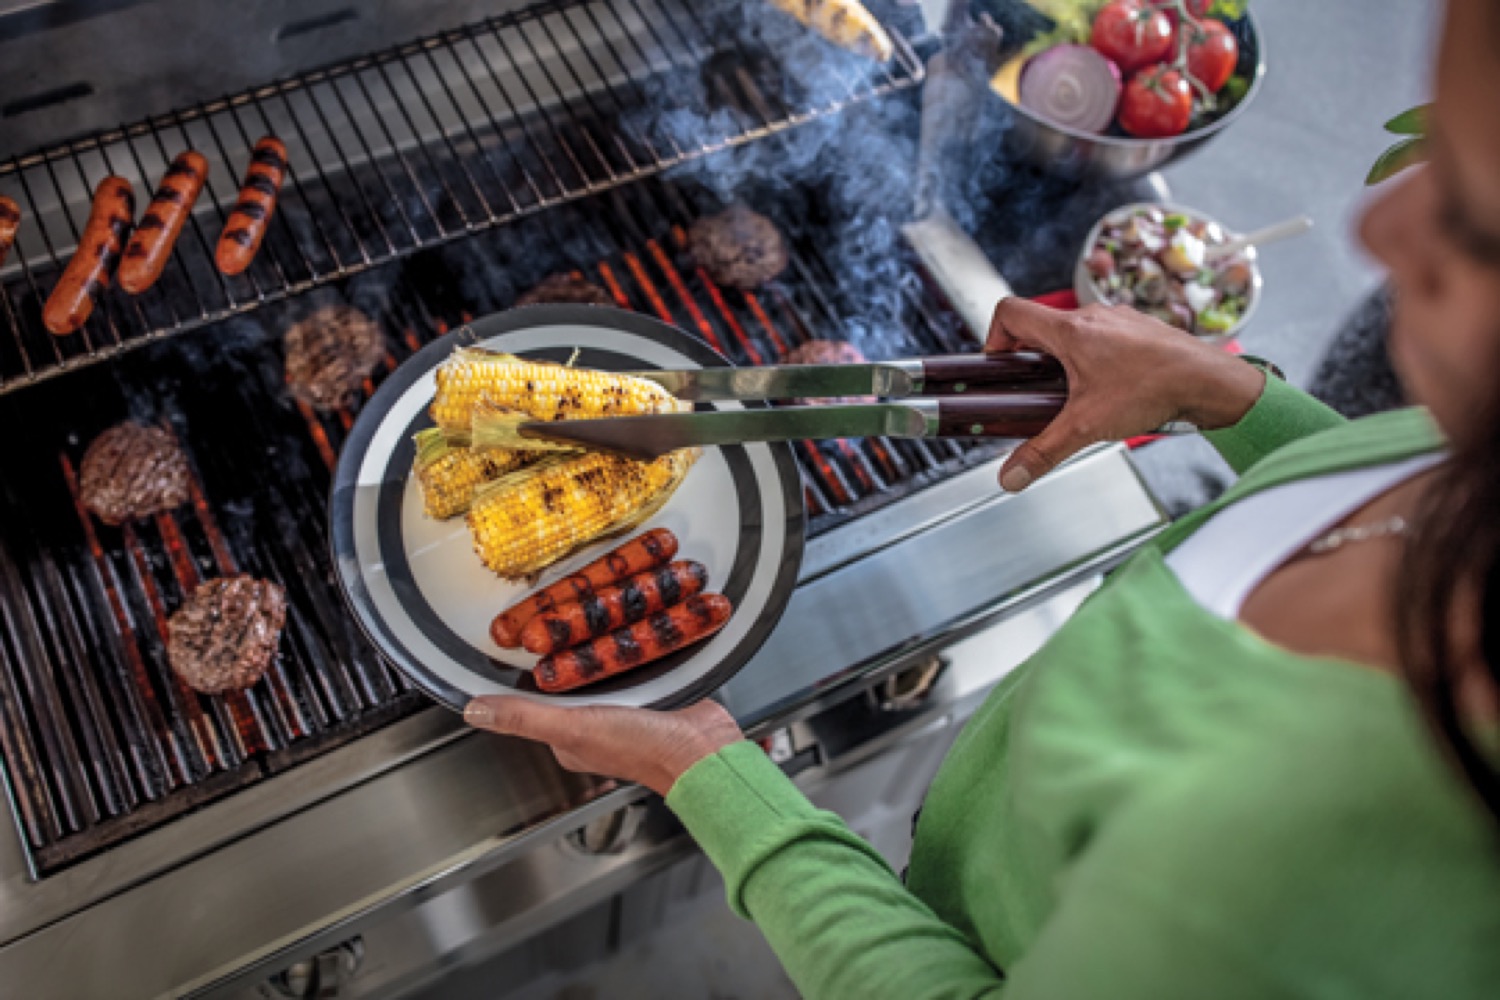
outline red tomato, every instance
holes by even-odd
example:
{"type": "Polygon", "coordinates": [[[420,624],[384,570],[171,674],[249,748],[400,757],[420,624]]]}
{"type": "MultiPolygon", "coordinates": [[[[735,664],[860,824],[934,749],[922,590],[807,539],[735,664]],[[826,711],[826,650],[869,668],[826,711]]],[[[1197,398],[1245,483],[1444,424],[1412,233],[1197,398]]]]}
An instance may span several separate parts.
{"type": "Polygon", "coordinates": [[[1185,131],[1190,121],[1193,103],[1192,89],[1181,73],[1161,65],[1135,75],[1126,85],[1119,110],[1119,121],[1122,128],[1131,135],[1143,138],[1158,138],[1178,135],[1185,131]]]}
{"type": "Polygon", "coordinates": [[[1210,19],[1200,22],[1200,28],[1186,27],[1182,29],[1188,32],[1187,68],[1190,75],[1201,83],[1210,93],[1217,93],[1231,77],[1238,62],[1238,46],[1235,37],[1222,22],[1210,19]]]}
{"type": "Polygon", "coordinates": [[[1173,43],[1172,25],[1162,12],[1151,7],[1141,0],[1114,0],[1101,9],[1094,20],[1090,41],[1093,47],[1117,65],[1125,76],[1142,67],[1162,61],[1170,55],[1173,43]]]}

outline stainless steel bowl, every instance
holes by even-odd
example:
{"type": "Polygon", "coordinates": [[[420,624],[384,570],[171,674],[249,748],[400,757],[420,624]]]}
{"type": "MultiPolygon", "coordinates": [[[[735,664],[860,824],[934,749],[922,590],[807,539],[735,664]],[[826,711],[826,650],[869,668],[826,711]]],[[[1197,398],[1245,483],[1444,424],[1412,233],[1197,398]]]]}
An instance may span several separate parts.
{"type": "Polygon", "coordinates": [[[1013,154],[1050,172],[1081,179],[1128,180],[1144,175],[1196,150],[1231,125],[1247,110],[1261,87],[1266,69],[1263,44],[1252,14],[1248,12],[1244,18],[1229,25],[1241,48],[1237,71],[1250,76],[1250,87],[1241,101],[1228,114],[1206,126],[1177,136],[1161,139],[1147,139],[1087,133],[1048,121],[990,91],[1009,111],[1005,142],[1013,154]]]}

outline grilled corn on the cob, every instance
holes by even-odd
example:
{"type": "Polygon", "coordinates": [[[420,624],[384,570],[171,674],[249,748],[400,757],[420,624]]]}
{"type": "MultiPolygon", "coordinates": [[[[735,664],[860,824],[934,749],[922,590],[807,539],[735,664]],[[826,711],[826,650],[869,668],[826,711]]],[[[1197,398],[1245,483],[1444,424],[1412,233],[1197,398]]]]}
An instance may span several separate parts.
{"type": "Polygon", "coordinates": [[[698,455],[696,451],[680,451],[646,463],[595,453],[551,457],[481,488],[466,516],[476,551],[487,567],[506,579],[525,579],[581,548],[605,536],[631,530],[664,506],[698,455]]]}
{"type": "Polygon", "coordinates": [[[578,447],[559,442],[520,436],[519,427],[535,418],[526,413],[501,406],[490,395],[482,395],[472,408],[470,444],[476,450],[498,450],[510,452],[518,451],[531,453],[548,452],[554,453],[580,451],[578,447]]]}
{"type": "Polygon", "coordinates": [[[523,413],[537,421],[592,418],[667,412],[690,409],[660,386],[646,380],[607,372],[572,368],[549,362],[532,362],[510,355],[469,348],[458,350],[436,370],[437,390],[430,411],[435,424],[449,433],[469,434],[475,405],[483,396],[497,407],[523,413]]]}
{"type": "Polygon", "coordinates": [[[893,45],[889,36],[876,18],[857,0],[771,0],[772,6],[811,28],[831,43],[882,62],[888,61],[893,53],[893,45]]]}
{"type": "Polygon", "coordinates": [[[422,491],[426,515],[435,519],[446,519],[467,511],[477,488],[524,467],[536,458],[532,453],[498,449],[479,451],[452,443],[439,428],[430,428],[416,434],[417,453],[414,463],[414,472],[422,491]]]}

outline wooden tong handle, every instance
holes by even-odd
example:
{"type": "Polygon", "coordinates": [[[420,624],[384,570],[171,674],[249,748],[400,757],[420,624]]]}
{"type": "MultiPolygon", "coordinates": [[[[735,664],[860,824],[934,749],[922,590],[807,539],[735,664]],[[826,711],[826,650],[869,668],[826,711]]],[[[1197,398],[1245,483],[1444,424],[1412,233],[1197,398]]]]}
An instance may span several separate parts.
{"type": "Polygon", "coordinates": [[[1039,392],[1062,392],[1066,390],[1066,379],[1062,366],[1050,356],[1035,352],[1007,352],[1009,353],[946,355],[921,358],[923,383],[921,395],[944,397],[981,393],[991,394],[1011,390],[1039,392]]]}

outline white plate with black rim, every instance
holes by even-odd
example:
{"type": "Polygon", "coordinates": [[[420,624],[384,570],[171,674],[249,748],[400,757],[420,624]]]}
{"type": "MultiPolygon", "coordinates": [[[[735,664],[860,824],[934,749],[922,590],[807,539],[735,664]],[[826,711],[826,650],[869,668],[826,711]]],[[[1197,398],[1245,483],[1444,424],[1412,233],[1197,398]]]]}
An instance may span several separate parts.
{"type": "Polygon", "coordinates": [[[706,449],[664,508],[630,535],[657,527],[669,528],[680,540],[678,559],[694,559],[707,567],[710,591],[727,595],[735,609],[727,626],[706,641],[608,680],[563,694],[540,693],[529,674],[537,658],[523,650],[501,649],[490,638],[489,625],[496,614],[531,592],[585,565],[624,539],[598,542],[547,569],[531,586],[503,581],[480,564],[463,517],[438,522],[426,517],[412,470],[414,433],[432,425],[427,411],[435,391],[435,370],[457,347],[470,345],[529,358],[565,362],[606,371],[727,366],[721,354],[679,329],[637,314],[595,306],[546,305],[523,308],[477,320],[425,347],[394,372],[362,410],[340,455],[330,506],[333,560],[343,593],[361,628],[385,658],[437,699],[457,711],[478,695],[507,694],[571,703],[665,708],[691,703],[721,686],[757,652],[784,611],[801,569],[805,522],[800,476],[788,445],[761,443],[706,449]]]}

